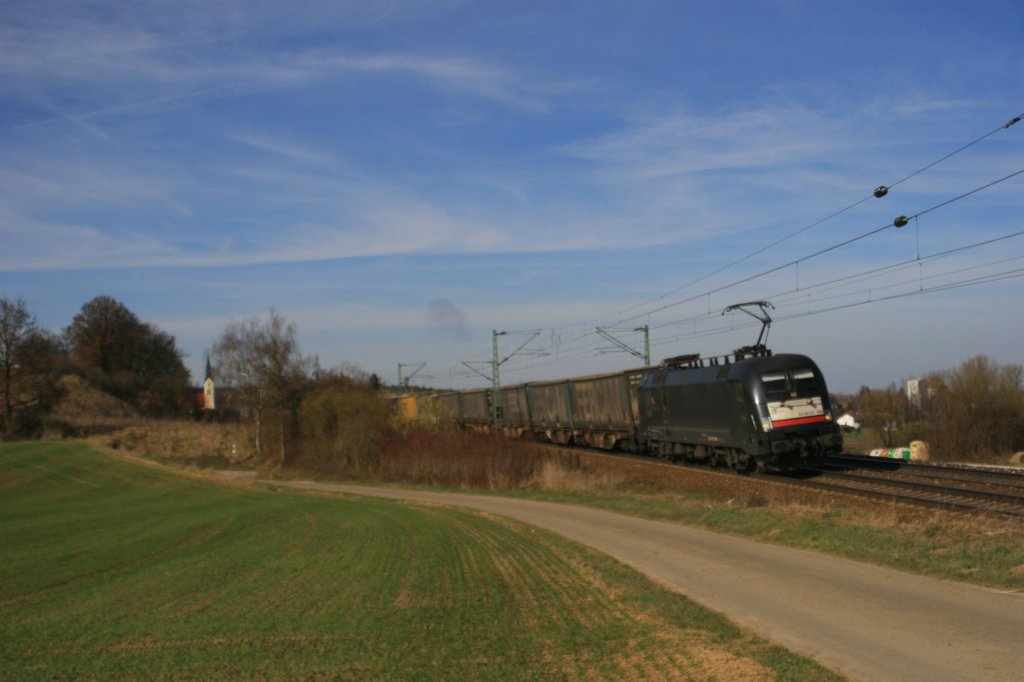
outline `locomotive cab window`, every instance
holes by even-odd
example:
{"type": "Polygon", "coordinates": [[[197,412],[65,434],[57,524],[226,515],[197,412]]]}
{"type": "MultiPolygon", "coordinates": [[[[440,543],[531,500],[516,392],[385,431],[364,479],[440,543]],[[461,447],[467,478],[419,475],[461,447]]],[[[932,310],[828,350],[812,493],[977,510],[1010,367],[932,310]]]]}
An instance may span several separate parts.
{"type": "Polygon", "coordinates": [[[798,397],[811,397],[819,394],[818,383],[812,370],[807,369],[790,372],[794,389],[798,397]]]}
{"type": "Polygon", "coordinates": [[[761,379],[765,392],[765,397],[768,402],[779,402],[797,398],[807,398],[816,396],[820,393],[817,379],[813,371],[809,369],[800,369],[783,372],[776,372],[762,375],[761,379]]]}
{"type": "Polygon", "coordinates": [[[770,402],[776,402],[783,401],[789,398],[789,391],[788,384],[785,373],[763,374],[761,378],[764,386],[766,399],[770,402]]]}

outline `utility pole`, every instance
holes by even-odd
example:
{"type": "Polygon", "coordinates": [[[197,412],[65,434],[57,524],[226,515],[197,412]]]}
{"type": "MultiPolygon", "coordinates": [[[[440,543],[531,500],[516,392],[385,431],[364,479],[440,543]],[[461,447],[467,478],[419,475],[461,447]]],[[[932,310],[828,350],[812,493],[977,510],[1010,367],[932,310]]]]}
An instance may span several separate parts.
{"type": "Polygon", "coordinates": [[[500,366],[516,355],[524,355],[541,356],[547,354],[539,351],[533,351],[521,352],[533,339],[540,335],[541,330],[537,330],[521,332],[512,332],[492,330],[492,349],[493,353],[492,370],[492,418],[496,428],[500,426],[502,418],[500,403],[501,388],[500,383],[500,366]],[[512,334],[530,334],[526,340],[504,358],[499,360],[498,337],[512,334]]]}
{"type": "Polygon", "coordinates": [[[398,383],[400,388],[404,386],[409,389],[409,384],[412,378],[422,370],[427,364],[427,362],[423,362],[419,363],[398,363],[398,383]],[[402,373],[403,367],[416,367],[413,371],[404,378],[404,383],[402,373]]]}
{"type": "Polygon", "coordinates": [[[500,427],[502,416],[500,404],[500,378],[499,369],[501,364],[498,359],[498,337],[507,333],[493,330],[492,331],[493,360],[492,365],[492,418],[496,428],[500,427]]]}
{"type": "MultiPolygon", "coordinates": [[[[598,334],[615,345],[619,349],[629,353],[643,360],[645,368],[650,365],[649,325],[644,325],[641,327],[629,329],[595,328],[598,334]],[[644,338],[644,349],[642,354],[611,334],[612,331],[625,332],[643,332],[644,338]]],[[[614,349],[608,352],[616,352],[614,349]]]]}

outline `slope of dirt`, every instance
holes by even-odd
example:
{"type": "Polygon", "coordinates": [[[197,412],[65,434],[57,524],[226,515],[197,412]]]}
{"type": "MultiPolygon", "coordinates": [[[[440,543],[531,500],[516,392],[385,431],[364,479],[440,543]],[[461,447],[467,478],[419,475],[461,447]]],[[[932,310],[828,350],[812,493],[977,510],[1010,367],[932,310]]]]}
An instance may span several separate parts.
{"type": "Polygon", "coordinates": [[[58,386],[62,396],[51,415],[54,419],[64,421],[76,427],[96,423],[100,421],[125,421],[138,417],[138,412],[130,405],[90,385],[87,381],[75,375],[65,375],[59,380],[58,386]]]}

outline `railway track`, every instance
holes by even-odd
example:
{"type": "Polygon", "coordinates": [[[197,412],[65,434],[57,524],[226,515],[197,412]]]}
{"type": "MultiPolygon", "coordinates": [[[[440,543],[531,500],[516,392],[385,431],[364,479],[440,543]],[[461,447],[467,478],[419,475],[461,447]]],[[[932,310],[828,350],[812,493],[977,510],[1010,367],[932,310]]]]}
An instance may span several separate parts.
{"type": "Polygon", "coordinates": [[[987,470],[960,466],[929,464],[847,455],[829,458],[822,467],[802,472],[781,474],[769,473],[742,475],[724,469],[694,464],[674,464],[664,460],[637,455],[559,445],[545,445],[550,449],[571,456],[586,453],[589,457],[627,460],[634,465],[653,468],[691,469],[712,476],[732,477],[774,485],[782,485],[855,495],[880,500],[945,509],[1024,518],[1024,472],[987,470]]]}
{"type": "Polygon", "coordinates": [[[948,481],[968,485],[987,485],[1011,489],[1024,490],[1024,469],[988,468],[965,465],[937,464],[876,458],[857,455],[844,455],[830,458],[826,461],[826,467],[833,470],[840,469],[857,469],[867,471],[877,471],[890,472],[916,478],[948,481]]]}
{"type": "Polygon", "coordinates": [[[1024,517],[1024,474],[1010,471],[1001,471],[876,459],[847,455],[830,458],[821,468],[812,470],[798,477],[786,476],[804,486],[920,505],[1017,517],[1024,517]]]}

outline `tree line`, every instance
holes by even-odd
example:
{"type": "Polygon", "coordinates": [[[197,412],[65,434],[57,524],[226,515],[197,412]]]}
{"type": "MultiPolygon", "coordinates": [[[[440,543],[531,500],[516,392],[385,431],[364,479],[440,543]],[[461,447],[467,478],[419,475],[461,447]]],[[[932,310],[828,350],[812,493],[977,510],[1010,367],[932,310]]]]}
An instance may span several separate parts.
{"type": "MultiPolygon", "coordinates": [[[[248,427],[258,462],[278,466],[302,460],[324,467],[362,467],[380,440],[398,429],[377,377],[350,366],[324,370],[316,357],[301,354],[295,325],[273,310],[266,319],[252,318],[230,323],[213,347],[211,361],[220,406],[241,417],[248,427]]],[[[99,296],[86,303],[59,335],[41,327],[23,299],[0,298],[0,388],[3,398],[0,433],[5,438],[41,436],[52,411],[63,396],[62,377],[76,375],[98,389],[127,403],[143,417],[168,418],[195,416],[197,394],[173,336],[142,320],[120,302],[108,296],[99,296]]]]}
{"type": "Polygon", "coordinates": [[[838,399],[839,404],[857,413],[864,427],[876,441],[885,447],[904,446],[915,439],[929,442],[931,454],[935,459],[960,461],[999,460],[1024,449],[1024,369],[1019,365],[1002,365],[986,356],[977,356],[964,361],[959,367],[930,373],[921,381],[922,391],[915,400],[894,383],[883,389],[861,388],[856,396],[838,399]]]}

